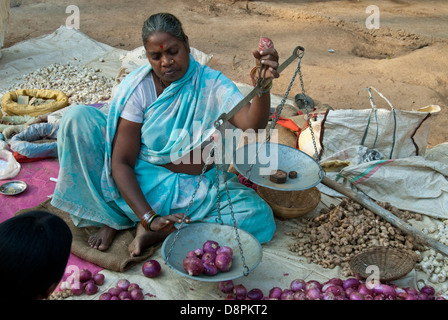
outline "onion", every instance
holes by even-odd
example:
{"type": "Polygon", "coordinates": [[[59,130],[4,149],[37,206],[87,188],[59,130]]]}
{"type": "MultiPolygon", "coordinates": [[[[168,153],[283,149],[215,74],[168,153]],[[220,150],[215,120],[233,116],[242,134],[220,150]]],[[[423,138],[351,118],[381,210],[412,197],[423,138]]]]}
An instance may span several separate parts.
{"type": "Polygon", "coordinates": [[[195,252],[196,251],[191,250],[193,251],[188,251],[187,253],[187,257],[196,257],[197,256],[195,252]]]}
{"type": "Polygon", "coordinates": [[[104,293],[103,293],[99,296],[99,300],[111,300],[112,296],[110,293],[106,292],[104,293]]]}
{"type": "Polygon", "coordinates": [[[195,253],[197,257],[201,258],[204,253],[203,249],[202,248],[198,248],[194,250],[194,254],[195,253]]]}
{"type": "Polygon", "coordinates": [[[222,253],[224,252],[230,254],[232,256],[233,256],[233,252],[232,248],[231,248],[227,246],[223,246],[219,248],[218,248],[216,252],[216,254],[222,253]]]}
{"type": "Polygon", "coordinates": [[[160,275],[161,271],[161,267],[160,263],[156,260],[149,260],[145,262],[142,267],[142,271],[145,276],[149,278],[154,278],[160,275]]]}
{"type": "Polygon", "coordinates": [[[282,293],[282,289],[279,287],[274,287],[270,289],[269,293],[269,297],[271,298],[280,299],[282,293]]]}
{"type": "Polygon", "coordinates": [[[188,257],[183,260],[183,266],[184,268],[190,276],[199,275],[203,273],[204,271],[204,267],[202,262],[200,258],[194,257],[188,257]]]}
{"type": "Polygon", "coordinates": [[[220,247],[218,243],[218,242],[211,240],[207,240],[203,245],[203,249],[204,253],[209,252],[217,253],[216,252],[220,247]]]}
{"type": "Polygon", "coordinates": [[[88,282],[85,287],[85,291],[87,295],[91,295],[95,294],[98,290],[98,286],[92,281],[93,282],[88,282]]]}
{"type": "Polygon", "coordinates": [[[311,280],[307,282],[306,282],[304,290],[306,291],[312,288],[317,288],[320,292],[322,289],[323,285],[319,282],[315,280],[311,280]]]}
{"type": "Polygon", "coordinates": [[[104,282],[105,278],[104,274],[98,273],[96,273],[93,277],[94,282],[98,285],[102,285],[104,282]]]}
{"type": "Polygon", "coordinates": [[[417,296],[413,294],[410,294],[408,293],[404,300],[418,300],[417,296]]]}
{"type": "Polygon", "coordinates": [[[117,281],[116,287],[122,290],[123,291],[127,291],[130,285],[130,284],[129,280],[125,279],[121,279],[117,281]]]}
{"type": "Polygon", "coordinates": [[[253,288],[255,289],[251,289],[247,294],[247,297],[251,300],[261,300],[263,297],[264,296],[262,290],[257,288],[253,288]]]}
{"type": "Polygon", "coordinates": [[[373,291],[368,288],[366,284],[362,283],[358,286],[358,292],[365,296],[366,295],[372,295],[373,293],[373,291]]]}
{"type": "Polygon", "coordinates": [[[306,300],[306,295],[304,291],[301,290],[299,291],[294,292],[294,300],[306,300]]]}
{"type": "Polygon", "coordinates": [[[300,279],[294,279],[290,284],[290,289],[295,292],[300,290],[304,290],[306,284],[304,280],[300,279]]]}
{"type": "Polygon", "coordinates": [[[364,300],[364,295],[363,295],[360,293],[356,291],[354,291],[350,293],[349,298],[351,300],[364,300]]]}
{"type": "Polygon", "coordinates": [[[328,291],[326,293],[325,291],[322,295],[322,300],[333,300],[335,299],[335,295],[332,292],[328,291]]]}
{"type": "Polygon", "coordinates": [[[79,272],[79,281],[81,282],[85,282],[91,279],[92,279],[92,274],[90,270],[86,269],[81,269],[79,272]]]}
{"type": "Polygon", "coordinates": [[[429,286],[425,286],[420,289],[421,294],[422,293],[424,293],[430,296],[430,295],[434,295],[435,293],[435,289],[433,287],[429,286]]]}
{"type": "Polygon", "coordinates": [[[325,293],[331,293],[335,296],[342,295],[344,292],[343,288],[341,286],[334,284],[330,283],[326,283],[322,288],[322,292],[325,293]]]}
{"type": "Polygon", "coordinates": [[[130,290],[130,295],[132,300],[143,300],[144,298],[144,296],[142,290],[138,288],[136,288],[131,291],[130,290]]]}
{"type": "Polygon", "coordinates": [[[71,287],[71,293],[72,291],[73,295],[77,295],[77,296],[82,294],[84,291],[84,287],[80,285],[74,285],[72,286],[71,287]]]}
{"type": "Polygon", "coordinates": [[[327,283],[328,283],[340,286],[341,288],[343,285],[343,280],[339,278],[333,278],[327,281],[327,283]]]}
{"type": "Polygon", "coordinates": [[[135,289],[141,289],[139,285],[136,283],[131,283],[128,288],[129,293],[130,292],[135,289]]]}
{"type": "Polygon", "coordinates": [[[290,290],[286,289],[288,290],[284,290],[280,297],[280,300],[294,300],[294,293],[295,295],[294,291],[290,290]]]}
{"type": "Polygon", "coordinates": [[[344,279],[342,286],[345,291],[349,288],[354,288],[356,289],[360,283],[358,279],[354,278],[349,278],[345,280],[344,279]]]}
{"type": "Polygon", "coordinates": [[[118,297],[120,300],[131,299],[131,294],[127,291],[122,291],[118,296],[118,297]]]}
{"type": "Polygon", "coordinates": [[[216,255],[215,264],[219,271],[225,272],[229,271],[232,265],[233,259],[228,253],[221,253],[216,255]]]}
{"type": "Polygon", "coordinates": [[[385,299],[384,295],[380,294],[378,294],[374,296],[373,300],[385,300],[385,299]]]}
{"type": "Polygon", "coordinates": [[[114,288],[110,288],[108,291],[109,294],[111,294],[111,296],[118,296],[123,290],[121,288],[115,287],[114,288]]]}
{"type": "Polygon", "coordinates": [[[214,262],[212,261],[205,261],[207,262],[203,262],[204,271],[203,272],[205,275],[212,276],[216,275],[218,273],[218,269],[214,262]]]}
{"type": "Polygon", "coordinates": [[[307,301],[308,300],[319,300],[321,297],[321,292],[318,288],[314,287],[309,289],[305,292],[307,301]]]}
{"type": "Polygon", "coordinates": [[[247,290],[244,285],[240,284],[234,286],[233,290],[233,294],[235,295],[237,300],[243,300],[246,298],[247,294],[247,290]]]}
{"type": "Polygon", "coordinates": [[[112,296],[110,300],[121,300],[117,297],[119,296],[112,296]]]}
{"type": "Polygon", "coordinates": [[[203,262],[213,262],[213,264],[216,258],[217,254],[213,252],[207,252],[202,255],[201,260],[203,262]]]}
{"type": "Polygon", "coordinates": [[[227,280],[223,281],[220,281],[218,284],[219,289],[224,293],[229,293],[233,292],[234,286],[234,284],[232,280],[227,280]]]}
{"type": "Polygon", "coordinates": [[[390,297],[394,299],[395,299],[397,295],[395,289],[391,286],[384,284],[382,286],[382,292],[386,297],[390,297]]]}
{"type": "Polygon", "coordinates": [[[415,288],[409,287],[407,287],[403,289],[409,294],[416,295],[418,294],[418,292],[415,288]]]}

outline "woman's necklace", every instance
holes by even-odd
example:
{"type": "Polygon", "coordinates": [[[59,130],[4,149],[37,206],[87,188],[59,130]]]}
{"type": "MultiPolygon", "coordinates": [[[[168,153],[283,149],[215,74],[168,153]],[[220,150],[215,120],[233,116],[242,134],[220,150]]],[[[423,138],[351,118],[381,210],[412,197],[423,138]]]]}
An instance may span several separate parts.
{"type": "Polygon", "coordinates": [[[160,78],[156,75],[157,78],[159,82],[163,89],[166,89],[167,87],[160,78]]]}

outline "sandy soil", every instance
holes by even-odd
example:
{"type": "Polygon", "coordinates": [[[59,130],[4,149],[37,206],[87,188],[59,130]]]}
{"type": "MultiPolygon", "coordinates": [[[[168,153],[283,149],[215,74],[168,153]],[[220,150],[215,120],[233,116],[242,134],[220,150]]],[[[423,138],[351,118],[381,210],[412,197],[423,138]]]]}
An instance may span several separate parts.
{"type": "MultiPolygon", "coordinates": [[[[429,119],[431,126],[428,144],[432,146],[448,141],[448,72],[448,32],[448,1],[402,1],[398,0],[370,1],[269,0],[264,1],[210,0],[126,0],[122,1],[110,0],[12,0],[17,6],[11,8],[11,17],[4,47],[8,47],[18,42],[52,32],[65,23],[69,14],[65,12],[68,5],[77,5],[80,10],[80,30],[95,39],[115,47],[130,50],[141,45],[141,27],[145,19],[151,14],[162,11],[171,12],[180,18],[189,37],[191,46],[214,56],[209,65],[220,70],[234,81],[250,83],[248,74],[254,63],[251,52],[256,48],[260,36],[269,36],[274,42],[282,61],[291,55],[294,48],[299,45],[305,48],[302,68],[306,92],[319,104],[328,104],[334,108],[371,108],[365,91],[357,92],[364,87],[373,86],[385,95],[397,109],[414,110],[433,103],[442,107],[441,112],[429,119]],[[367,29],[365,21],[373,13],[365,10],[372,4],[378,6],[379,12],[379,29],[367,29]]],[[[273,92],[283,96],[295,69],[295,65],[287,68],[275,83],[273,92]]],[[[302,92],[297,80],[289,96],[302,92]]],[[[379,97],[376,101],[379,107],[387,107],[379,97]]]]}

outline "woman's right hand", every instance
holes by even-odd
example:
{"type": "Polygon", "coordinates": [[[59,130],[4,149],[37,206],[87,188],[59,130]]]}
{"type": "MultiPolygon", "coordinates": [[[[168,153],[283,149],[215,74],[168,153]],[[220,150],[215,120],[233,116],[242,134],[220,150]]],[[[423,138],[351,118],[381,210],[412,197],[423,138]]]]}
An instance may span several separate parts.
{"type": "Polygon", "coordinates": [[[183,219],[185,223],[190,223],[192,222],[191,218],[182,213],[178,213],[176,214],[165,216],[158,216],[154,218],[150,225],[150,230],[155,231],[162,231],[170,233],[176,230],[174,226],[175,223],[181,223],[183,219]]]}

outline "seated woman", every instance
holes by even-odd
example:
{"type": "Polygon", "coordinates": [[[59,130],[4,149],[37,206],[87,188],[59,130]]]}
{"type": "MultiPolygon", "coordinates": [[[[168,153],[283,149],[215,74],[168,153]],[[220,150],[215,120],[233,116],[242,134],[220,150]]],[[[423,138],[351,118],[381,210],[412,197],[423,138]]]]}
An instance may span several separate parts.
{"type": "MultiPolygon", "coordinates": [[[[227,200],[226,188],[216,189],[216,172],[210,168],[201,176],[205,163],[204,159],[196,163],[189,161],[195,151],[200,150],[210,138],[210,132],[219,115],[232,109],[243,97],[237,87],[220,72],[198,63],[190,53],[188,38],[184,33],[180,21],[171,14],[162,13],[151,16],[143,25],[142,36],[149,63],[130,73],[116,89],[107,117],[96,108],[87,106],[72,107],[60,121],[57,140],[60,169],[58,180],[51,204],[69,213],[77,227],[94,226],[101,227],[89,240],[90,247],[106,251],[112,242],[117,230],[137,227],[136,237],[129,247],[130,256],[140,255],[145,248],[164,239],[183,218],[186,223],[198,221],[215,222],[218,215],[217,197],[227,200]],[[188,218],[184,215],[197,185],[194,201],[188,212],[188,218]],[[181,159],[175,157],[179,150],[185,151],[181,159]]],[[[237,226],[251,233],[262,243],[269,241],[274,234],[275,226],[272,210],[252,189],[240,184],[234,174],[227,173],[227,183],[237,226]]],[[[229,122],[241,130],[265,128],[270,115],[270,95],[267,89],[238,112],[229,122]]],[[[278,55],[274,47],[261,52],[253,51],[258,65],[266,71],[266,78],[278,77],[278,55]]],[[[226,201],[222,200],[219,213],[224,224],[233,224],[231,209],[226,201]]]]}

